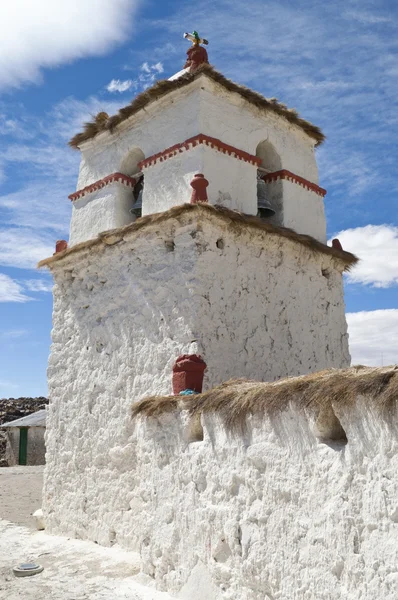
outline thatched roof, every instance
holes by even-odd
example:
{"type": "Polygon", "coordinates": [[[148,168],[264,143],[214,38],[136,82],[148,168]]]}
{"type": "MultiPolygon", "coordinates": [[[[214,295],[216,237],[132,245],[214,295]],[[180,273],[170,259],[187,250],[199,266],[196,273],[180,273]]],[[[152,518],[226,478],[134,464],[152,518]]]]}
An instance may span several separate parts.
{"type": "Polygon", "coordinates": [[[248,415],[274,414],[286,410],[291,403],[302,409],[318,412],[322,409],[330,407],[334,409],[353,406],[359,397],[368,402],[382,413],[389,412],[398,401],[398,366],[381,368],[357,366],[352,368],[327,370],[305,376],[288,378],[272,383],[267,383],[240,379],[229,381],[202,394],[187,396],[148,397],[132,405],[132,416],[155,417],[182,408],[189,411],[192,416],[211,413],[219,416],[228,430],[239,431],[244,427],[248,415]]]}
{"type": "Polygon", "coordinates": [[[178,218],[183,215],[188,215],[194,218],[202,216],[219,220],[227,224],[228,228],[239,234],[245,231],[254,230],[265,231],[268,235],[286,238],[307,248],[315,254],[325,254],[341,261],[344,265],[345,270],[349,270],[359,260],[356,256],[348,252],[330,247],[307,235],[297,233],[290,229],[273,225],[255,216],[248,215],[220,206],[203,203],[197,204],[184,204],[178,205],[166,211],[145,216],[132,223],[120,228],[101,233],[97,238],[82,242],[39,262],[38,267],[49,266],[71,255],[86,249],[102,246],[110,245],[122,240],[125,235],[136,232],[150,226],[156,226],[168,220],[178,218]]]}
{"type": "Polygon", "coordinates": [[[290,109],[284,104],[279,102],[274,98],[267,99],[259,93],[241,85],[235,83],[225,77],[208,64],[203,64],[193,73],[187,73],[174,80],[160,80],[132,100],[130,104],[119,110],[118,114],[104,119],[104,113],[99,113],[98,118],[85,124],[82,132],[75,135],[69,142],[71,147],[76,148],[86,141],[93,138],[99,133],[105,131],[113,132],[118,125],[151,103],[163,97],[168,93],[186,86],[201,76],[205,75],[222,86],[229,91],[237,94],[261,110],[274,112],[288,121],[302,129],[306,134],[316,140],[318,146],[326,138],[319,128],[299,116],[296,110],[290,109]]]}

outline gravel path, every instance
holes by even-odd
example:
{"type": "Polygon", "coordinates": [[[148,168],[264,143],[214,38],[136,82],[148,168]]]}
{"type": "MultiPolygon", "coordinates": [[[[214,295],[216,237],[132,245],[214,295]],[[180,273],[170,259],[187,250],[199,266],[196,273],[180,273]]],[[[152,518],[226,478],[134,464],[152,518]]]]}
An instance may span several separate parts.
{"type": "Polygon", "coordinates": [[[0,468],[0,518],[21,525],[25,525],[32,529],[36,528],[31,514],[41,507],[41,500],[43,480],[43,466],[17,466],[15,467],[6,467],[0,468]]]}

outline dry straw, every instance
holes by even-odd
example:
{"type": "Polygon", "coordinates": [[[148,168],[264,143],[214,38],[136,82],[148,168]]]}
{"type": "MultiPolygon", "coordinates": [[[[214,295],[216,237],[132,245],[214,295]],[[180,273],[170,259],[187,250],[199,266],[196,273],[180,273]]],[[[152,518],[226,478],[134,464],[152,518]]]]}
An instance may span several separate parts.
{"type": "Polygon", "coordinates": [[[177,410],[179,401],[194,416],[200,414],[214,414],[220,417],[227,429],[233,431],[240,431],[244,428],[249,415],[273,414],[286,410],[291,404],[301,409],[318,412],[331,405],[333,409],[353,407],[359,399],[369,403],[381,413],[388,414],[396,404],[398,397],[398,367],[374,368],[358,366],[342,370],[328,370],[300,377],[289,378],[273,383],[268,383],[244,380],[232,380],[199,395],[183,397],[170,396],[145,398],[132,406],[132,416],[157,417],[165,413],[177,410]]]}
{"type": "Polygon", "coordinates": [[[201,216],[210,218],[219,219],[238,235],[247,231],[256,230],[266,232],[267,234],[286,238],[303,246],[315,254],[325,254],[344,262],[346,272],[359,261],[357,257],[349,252],[339,250],[328,246],[307,235],[297,233],[290,229],[273,225],[255,216],[248,215],[219,206],[202,203],[197,204],[181,204],[163,212],[145,216],[132,223],[121,228],[102,233],[96,238],[77,244],[66,250],[56,254],[39,262],[38,267],[49,266],[72,254],[97,246],[105,246],[126,235],[150,226],[156,226],[170,219],[176,219],[184,215],[191,215],[195,218],[201,216]]]}
{"type": "Polygon", "coordinates": [[[235,83],[225,77],[209,65],[203,64],[193,73],[186,73],[174,81],[164,80],[158,81],[155,85],[140,94],[127,106],[119,110],[118,114],[108,118],[103,118],[104,113],[100,113],[101,117],[85,124],[83,132],[76,134],[69,143],[71,147],[75,148],[104,131],[114,131],[118,125],[150,104],[171,92],[187,86],[201,76],[205,75],[231,92],[236,93],[253,105],[262,110],[275,113],[302,129],[309,136],[316,140],[318,146],[326,138],[319,128],[299,116],[296,110],[288,108],[285,104],[278,102],[275,98],[267,99],[259,93],[241,85],[235,83]]]}

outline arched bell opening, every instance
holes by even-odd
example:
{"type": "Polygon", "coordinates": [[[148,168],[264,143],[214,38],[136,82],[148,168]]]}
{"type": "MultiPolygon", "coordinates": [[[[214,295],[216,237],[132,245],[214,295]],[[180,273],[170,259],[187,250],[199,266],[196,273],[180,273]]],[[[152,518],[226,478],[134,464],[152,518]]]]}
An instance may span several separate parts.
{"type": "Polygon", "coordinates": [[[119,171],[124,174],[136,180],[136,183],[133,189],[132,198],[132,207],[130,210],[130,214],[136,219],[142,217],[142,207],[144,184],[144,176],[139,167],[139,163],[145,159],[145,155],[140,148],[135,148],[130,150],[121,162],[119,171]]]}
{"type": "Polygon", "coordinates": [[[144,186],[144,176],[142,173],[133,189],[133,206],[129,212],[137,219],[142,216],[142,202],[144,186]]]}
{"type": "Polygon", "coordinates": [[[257,216],[266,220],[273,224],[282,225],[283,204],[282,199],[282,183],[280,180],[276,181],[267,181],[266,176],[270,173],[278,171],[282,169],[282,164],[281,159],[274,147],[269,141],[266,140],[259,143],[256,150],[256,156],[261,159],[261,163],[257,171],[257,195],[258,211],[257,216]]]}

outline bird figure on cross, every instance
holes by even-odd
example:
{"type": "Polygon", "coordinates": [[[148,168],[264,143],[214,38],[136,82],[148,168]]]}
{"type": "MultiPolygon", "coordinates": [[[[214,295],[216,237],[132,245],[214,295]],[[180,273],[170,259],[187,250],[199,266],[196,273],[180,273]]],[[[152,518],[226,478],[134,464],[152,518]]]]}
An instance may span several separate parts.
{"type": "Polygon", "coordinates": [[[192,33],[184,33],[184,38],[189,40],[191,41],[193,45],[197,45],[201,44],[208,45],[208,40],[200,37],[197,31],[193,31],[192,33]]]}
{"type": "Polygon", "coordinates": [[[192,33],[184,33],[184,38],[190,40],[192,43],[192,45],[187,52],[188,57],[186,62],[184,66],[185,69],[189,68],[190,72],[195,71],[198,66],[204,63],[208,63],[208,57],[206,49],[202,46],[200,44],[208,45],[208,40],[200,37],[197,31],[193,31],[192,33]]]}

